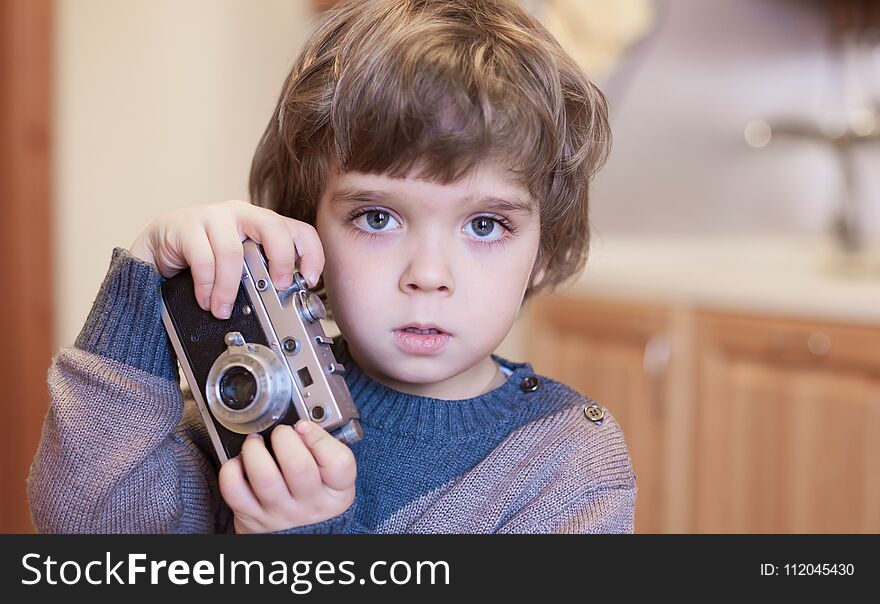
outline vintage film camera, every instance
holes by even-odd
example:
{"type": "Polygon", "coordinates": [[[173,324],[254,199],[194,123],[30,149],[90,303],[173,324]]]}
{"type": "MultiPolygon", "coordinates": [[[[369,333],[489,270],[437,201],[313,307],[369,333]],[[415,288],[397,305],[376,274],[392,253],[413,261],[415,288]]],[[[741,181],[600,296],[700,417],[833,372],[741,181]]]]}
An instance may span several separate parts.
{"type": "Polygon", "coordinates": [[[304,277],[296,271],[293,286],[277,292],[269,277],[267,263],[261,247],[249,239],[244,243],[244,266],[238,294],[229,319],[221,321],[197,305],[191,271],[186,270],[167,280],[160,288],[163,322],[221,463],[238,454],[248,433],[259,432],[267,436],[276,424],[294,424],[301,418],[310,418],[347,445],[357,441],[362,437],[359,415],[343,378],[344,368],[335,358],[331,349],[333,340],[326,336],[319,320],[327,316],[318,295],[310,295],[304,277]]]}

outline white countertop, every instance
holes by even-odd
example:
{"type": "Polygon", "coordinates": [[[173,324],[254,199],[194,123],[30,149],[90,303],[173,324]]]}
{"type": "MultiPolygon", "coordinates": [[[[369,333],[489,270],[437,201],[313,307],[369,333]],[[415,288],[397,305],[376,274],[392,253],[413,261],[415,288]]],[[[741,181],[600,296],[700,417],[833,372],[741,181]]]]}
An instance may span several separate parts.
{"type": "Polygon", "coordinates": [[[570,286],[559,290],[560,294],[584,293],[656,303],[696,305],[705,308],[777,314],[807,318],[865,322],[880,325],[880,242],[867,254],[854,262],[845,262],[828,239],[784,236],[672,236],[626,237],[593,235],[590,256],[583,274],[570,286]]]}

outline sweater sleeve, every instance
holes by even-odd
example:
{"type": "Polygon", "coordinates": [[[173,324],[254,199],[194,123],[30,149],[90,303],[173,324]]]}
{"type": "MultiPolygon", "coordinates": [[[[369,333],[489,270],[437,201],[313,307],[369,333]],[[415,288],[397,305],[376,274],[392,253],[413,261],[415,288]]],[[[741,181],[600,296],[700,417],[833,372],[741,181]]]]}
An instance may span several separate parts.
{"type": "Polygon", "coordinates": [[[582,411],[584,404],[594,402],[585,398],[583,402],[573,406],[543,426],[535,426],[532,435],[535,439],[535,447],[524,467],[524,479],[520,483],[521,491],[510,512],[497,529],[497,533],[633,533],[635,500],[637,491],[636,481],[623,433],[610,412],[605,408],[603,421],[595,423],[585,418],[582,411]]]}
{"type": "Polygon", "coordinates": [[[277,531],[271,534],[350,534],[359,532],[355,530],[354,514],[356,503],[353,503],[348,509],[338,516],[316,523],[277,531]]]}
{"type": "Polygon", "coordinates": [[[28,478],[28,493],[35,527],[42,533],[133,533],[214,532],[224,530],[229,518],[217,486],[217,465],[198,412],[190,402],[185,404],[179,387],[176,363],[162,324],[158,288],[163,279],[153,266],[133,257],[128,251],[118,247],[113,253],[111,264],[91,311],[74,347],[62,349],[54,358],[48,374],[50,401],[39,446],[28,478]]]}
{"type": "Polygon", "coordinates": [[[636,491],[636,485],[631,485],[609,486],[585,490],[563,504],[548,506],[543,510],[535,509],[542,507],[540,502],[532,502],[531,508],[500,527],[498,533],[562,534],[634,533],[634,510],[636,491]]]}

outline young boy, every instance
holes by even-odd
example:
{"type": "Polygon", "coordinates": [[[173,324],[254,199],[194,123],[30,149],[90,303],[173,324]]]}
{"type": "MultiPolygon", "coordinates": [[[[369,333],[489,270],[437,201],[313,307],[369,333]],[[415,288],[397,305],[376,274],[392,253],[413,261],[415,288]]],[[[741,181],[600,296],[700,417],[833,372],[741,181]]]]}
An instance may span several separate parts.
{"type": "Polygon", "coordinates": [[[494,354],[529,297],[552,289],[582,269],[588,248],[588,182],[606,156],[610,136],[604,98],[549,34],[510,0],[370,0],[345,3],[325,15],[294,66],[254,158],[251,175],[251,201],[198,206],[159,216],[128,250],[117,248],[91,313],[74,347],[60,350],[48,375],[52,399],[29,484],[35,527],[45,532],[216,532],[233,527],[237,532],[346,533],[490,532],[503,533],[632,532],[636,484],[623,434],[611,414],[581,393],[494,354]],[[245,238],[262,243],[277,286],[289,286],[295,263],[320,293],[342,333],[333,346],[360,414],[365,437],[349,449],[310,421],[276,428],[271,434],[274,458],[258,435],[247,438],[241,454],[219,467],[194,403],[181,395],[176,364],[160,319],[157,287],[163,279],[191,266],[199,305],[224,319],[237,292],[245,238]]]}

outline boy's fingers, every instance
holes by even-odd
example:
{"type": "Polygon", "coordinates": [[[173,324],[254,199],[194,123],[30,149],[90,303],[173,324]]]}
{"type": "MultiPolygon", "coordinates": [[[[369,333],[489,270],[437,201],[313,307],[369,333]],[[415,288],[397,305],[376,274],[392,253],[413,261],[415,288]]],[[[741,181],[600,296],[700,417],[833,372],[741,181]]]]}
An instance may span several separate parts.
{"type": "Polygon", "coordinates": [[[271,279],[277,289],[284,289],[292,285],[292,276],[296,266],[296,247],[280,216],[275,212],[254,206],[250,207],[238,217],[243,235],[261,244],[267,259],[271,279]]]}
{"type": "Polygon", "coordinates": [[[226,219],[208,220],[205,225],[205,229],[212,248],[215,260],[215,278],[214,287],[211,297],[211,311],[217,318],[226,319],[230,316],[232,307],[238,294],[244,262],[242,241],[238,238],[234,225],[226,219]]]}
{"type": "Polygon", "coordinates": [[[181,236],[180,251],[191,271],[196,299],[199,306],[205,310],[210,310],[212,294],[215,280],[215,260],[211,244],[204,229],[199,225],[181,236]]]}
{"type": "Polygon", "coordinates": [[[245,440],[242,446],[241,455],[247,480],[253,492],[263,508],[276,508],[283,507],[291,498],[289,490],[274,459],[265,446],[262,436],[255,434],[251,434],[245,440]]]}
{"type": "Polygon", "coordinates": [[[309,282],[309,286],[315,286],[325,266],[325,257],[323,247],[317,232],[312,225],[286,217],[282,217],[290,236],[294,241],[299,257],[299,271],[309,282]]]}
{"type": "Polygon", "coordinates": [[[276,460],[293,498],[302,501],[307,499],[320,489],[322,482],[321,476],[315,460],[312,454],[292,427],[281,423],[272,431],[271,438],[276,460]]]}
{"type": "Polygon", "coordinates": [[[262,510],[259,502],[245,479],[240,455],[236,456],[223,464],[219,474],[219,487],[222,496],[234,513],[254,517],[262,510]]]}
{"type": "Polygon", "coordinates": [[[332,436],[318,424],[307,420],[301,420],[296,424],[295,429],[311,452],[318,466],[323,483],[334,490],[345,490],[354,484],[356,476],[356,465],[353,453],[350,448],[332,436]]]}

